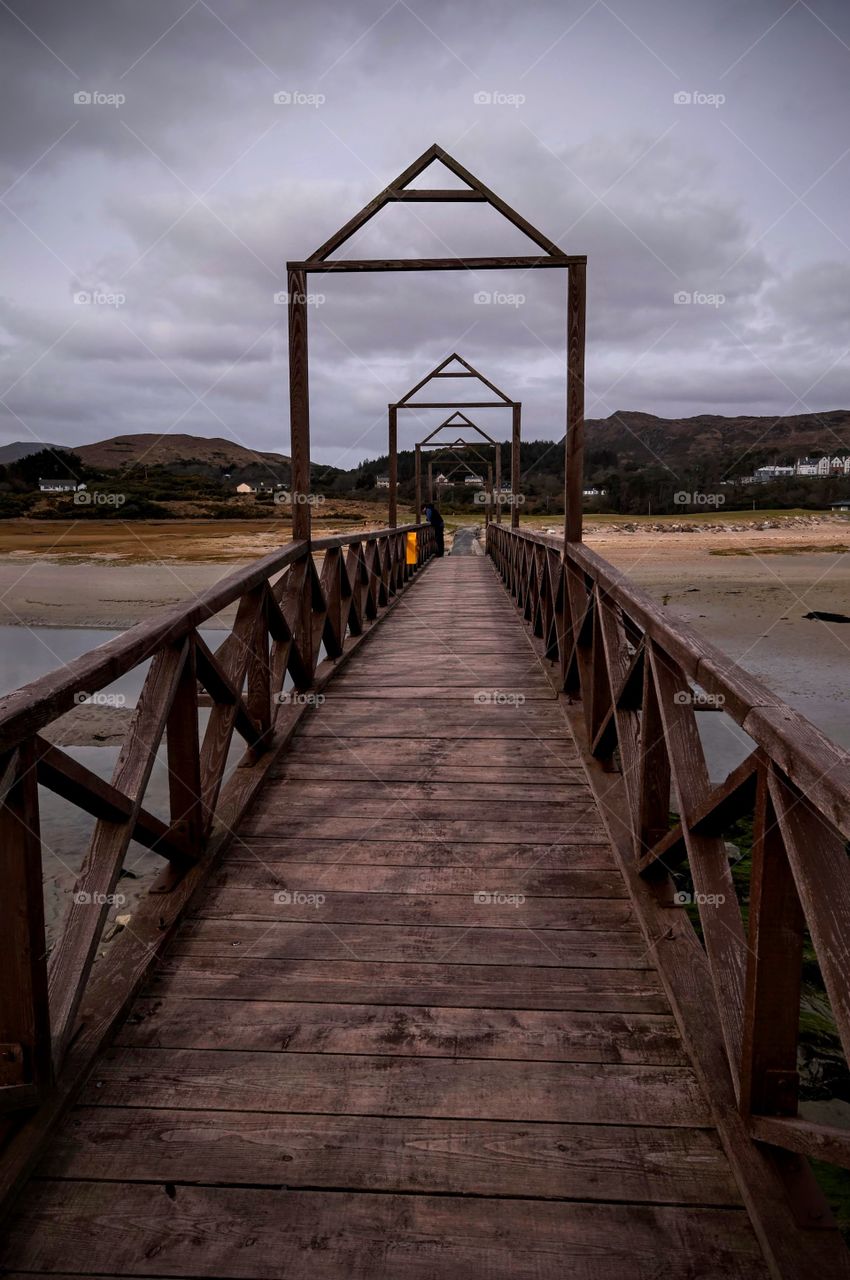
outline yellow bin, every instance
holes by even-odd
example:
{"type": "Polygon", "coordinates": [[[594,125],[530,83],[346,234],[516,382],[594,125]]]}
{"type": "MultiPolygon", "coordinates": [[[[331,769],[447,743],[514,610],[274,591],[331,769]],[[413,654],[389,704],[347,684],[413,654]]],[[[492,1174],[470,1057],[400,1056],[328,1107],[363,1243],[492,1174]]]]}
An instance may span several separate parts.
{"type": "Polygon", "coordinates": [[[416,532],[408,532],[406,536],[406,564],[409,566],[416,566],[418,562],[418,541],[416,532]]]}

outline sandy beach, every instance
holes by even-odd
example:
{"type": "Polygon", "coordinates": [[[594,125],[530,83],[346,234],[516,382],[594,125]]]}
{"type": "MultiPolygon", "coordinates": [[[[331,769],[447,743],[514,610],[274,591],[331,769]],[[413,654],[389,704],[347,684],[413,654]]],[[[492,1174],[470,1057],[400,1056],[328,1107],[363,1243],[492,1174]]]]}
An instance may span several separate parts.
{"type": "MultiPolygon", "coordinates": [[[[850,740],[846,711],[850,625],[806,619],[810,611],[850,614],[850,519],[842,515],[793,514],[766,519],[728,512],[728,517],[679,521],[605,517],[587,520],[586,543],[629,575],[663,605],[701,631],[836,738],[850,740]]],[[[11,521],[0,524],[0,625],[34,628],[95,628],[117,632],[204,591],[237,567],[273,550],[290,539],[288,521],[136,522],[116,525],[11,521]]],[[[352,530],[352,522],[318,521],[316,537],[352,530]]],[[[523,521],[528,528],[557,534],[560,526],[552,518],[523,521]]],[[[2,687],[14,687],[12,672],[0,664],[2,687]]],[[[232,610],[211,621],[210,627],[229,625],[232,610]]],[[[447,517],[448,540],[460,521],[447,517]]]]}

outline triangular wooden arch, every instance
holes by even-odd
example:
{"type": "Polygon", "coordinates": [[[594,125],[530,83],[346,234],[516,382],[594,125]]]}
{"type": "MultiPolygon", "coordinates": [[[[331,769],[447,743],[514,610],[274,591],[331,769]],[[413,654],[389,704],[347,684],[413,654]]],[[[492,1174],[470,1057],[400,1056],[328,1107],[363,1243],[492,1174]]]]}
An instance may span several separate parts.
{"type": "Polygon", "coordinates": [[[437,378],[475,378],[497,397],[493,404],[510,406],[516,403],[461,356],[454,351],[416,384],[397,402],[397,406],[417,407],[416,403],[410,404],[411,398],[415,395],[431,381],[437,378]],[[462,366],[461,370],[446,371],[446,366],[455,361],[462,366]]]}
{"type": "Polygon", "coordinates": [[[326,262],[354,233],[365,225],[387,204],[402,201],[433,202],[475,202],[488,204],[548,255],[562,259],[564,255],[557,245],[518,213],[435,142],[392,182],[312,254],[312,262],[326,262]],[[408,185],[435,161],[439,161],[466,184],[466,188],[420,188],[408,185]]]}
{"type": "MultiPolygon", "coordinates": [[[[458,426],[475,432],[477,436],[488,444],[493,445],[497,443],[495,439],[489,435],[480,427],[463,414],[455,413],[435,428],[419,443],[420,447],[428,445],[442,432],[448,428],[458,426]],[[457,423],[453,420],[459,417],[462,421],[457,423]]],[[[474,442],[464,440],[459,436],[455,441],[440,441],[436,443],[450,447],[473,447],[474,442]]]]}

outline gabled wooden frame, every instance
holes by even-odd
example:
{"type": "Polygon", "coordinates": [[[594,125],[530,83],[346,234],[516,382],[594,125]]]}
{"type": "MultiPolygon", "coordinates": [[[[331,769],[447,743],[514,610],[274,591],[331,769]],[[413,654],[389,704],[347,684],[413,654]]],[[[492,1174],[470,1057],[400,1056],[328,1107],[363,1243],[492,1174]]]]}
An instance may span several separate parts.
{"type": "MultiPolygon", "coordinates": [[[[487,478],[484,490],[486,496],[484,513],[485,517],[485,528],[490,525],[494,504],[494,481],[493,464],[489,461],[472,446],[462,440],[452,443],[435,442],[427,447],[443,451],[451,458],[455,460],[455,465],[445,473],[447,481],[461,470],[468,474],[475,474],[468,459],[461,456],[460,449],[471,450],[474,459],[486,466],[487,478]]],[[[435,500],[435,491],[433,471],[435,463],[441,464],[441,458],[431,456],[428,461],[428,499],[432,504],[435,500]]],[[[420,447],[417,443],[417,462],[420,468],[421,478],[421,460],[420,447]]],[[[421,501],[418,506],[421,510],[421,501]]]]}
{"type": "MultiPolygon", "coordinates": [[[[495,471],[501,485],[501,447],[497,442],[467,417],[463,410],[470,408],[510,408],[512,417],[511,434],[511,483],[512,495],[518,493],[520,473],[521,402],[515,401],[456,352],[452,352],[403,396],[399,401],[388,405],[389,493],[389,525],[394,528],[397,523],[397,425],[399,409],[420,409],[451,408],[456,411],[435,430],[454,424],[455,419],[459,420],[459,425],[473,429],[496,447],[495,471]],[[431,381],[440,378],[473,378],[493,393],[494,400],[473,402],[456,400],[419,402],[411,402],[411,398],[426,387],[431,381]],[[447,366],[455,361],[463,368],[447,370],[447,366]]],[[[417,510],[421,509],[421,479],[420,460],[417,454],[417,477],[416,482],[417,510]]],[[[518,527],[519,511],[516,503],[512,503],[511,526],[518,527]]],[[[431,437],[426,437],[423,444],[431,437]]]]}
{"type": "Polygon", "coordinates": [[[289,364],[293,518],[293,537],[309,540],[311,531],[309,421],[307,282],[310,273],[454,270],[488,270],[558,268],[568,272],[566,353],[567,379],[565,451],[565,541],[581,541],[582,520],[586,255],[565,255],[559,247],[486,186],[439,145],[433,144],[306,260],[287,262],[289,306],[289,364]],[[488,204],[543,251],[539,255],[402,259],[346,259],[331,257],[361,228],[389,203],[414,201],[428,203],[475,202],[488,204]],[[436,160],[467,185],[463,189],[411,188],[409,184],[436,160]]]}
{"type": "MultiPolygon", "coordinates": [[[[492,507],[496,508],[496,521],[501,523],[501,507],[495,491],[501,492],[501,443],[491,436],[462,412],[457,411],[436,427],[423,440],[415,443],[415,509],[418,517],[422,507],[422,449],[444,449],[452,453],[457,449],[472,450],[476,458],[488,468],[488,492],[490,496],[484,520],[489,523],[492,507]],[[495,451],[493,464],[473,447],[472,443],[459,437],[454,441],[439,440],[435,438],[442,432],[456,426],[462,431],[471,430],[495,451]],[[495,472],[495,490],[493,481],[495,472]]],[[[432,461],[429,461],[429,481],[428,490],[429,502],[434,500],[432,461]]]]}

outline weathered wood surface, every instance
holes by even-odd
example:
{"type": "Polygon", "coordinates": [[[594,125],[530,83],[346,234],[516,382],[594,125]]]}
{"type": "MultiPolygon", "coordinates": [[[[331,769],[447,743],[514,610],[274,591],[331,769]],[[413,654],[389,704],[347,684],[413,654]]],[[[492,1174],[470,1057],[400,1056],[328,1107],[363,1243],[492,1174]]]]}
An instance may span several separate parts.
{"type": "Polygon", "coordinates": [[[397,604],[393,615],[332,685],[276,765],[218,871],[194,901],[162,964],[96,1068],[18,1204],[0,1258],[9,1273],[154,1277],[453,1278],[459,1276],[664,1280],[710,1276],[763,1280],[768,1270],[656,970],[655,946],[642,933],[569,729],[507,595],[484,559],[447,559],[432,566],[397,604]],[[514,701],[474,696],[499,690],[514,701]]]}

